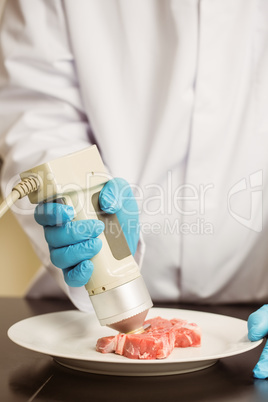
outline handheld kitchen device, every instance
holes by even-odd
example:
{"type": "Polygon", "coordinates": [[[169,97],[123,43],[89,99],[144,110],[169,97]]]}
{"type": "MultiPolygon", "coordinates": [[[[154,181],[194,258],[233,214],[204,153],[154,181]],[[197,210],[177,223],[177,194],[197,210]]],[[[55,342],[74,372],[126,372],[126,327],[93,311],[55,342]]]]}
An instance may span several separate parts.
{"type": "Polygon", "coordinates": [[[70,205],[75,209],[75,220],[92,219],[101,219],[105,224],[105,230],[100,236],[102,243],[102,249],[92,260],[94,267],[93,273],[86,287],[94,309],[101,325],[106,325],[122,332],[138,331],[142,326],[148,310],[153,305],[137,264],[132,256],[126,240],[116,215],[105,214],[101,211],[98,203],[99,193],[106,182],[110,179],[97,148],[95,145],[83,150],[38,166],[20,174],[22,180],[26,181],[31,178],[39,183],[39,187],[28,195],[30,202],[36,204],[42,202],[55,202],[70,205]]]}

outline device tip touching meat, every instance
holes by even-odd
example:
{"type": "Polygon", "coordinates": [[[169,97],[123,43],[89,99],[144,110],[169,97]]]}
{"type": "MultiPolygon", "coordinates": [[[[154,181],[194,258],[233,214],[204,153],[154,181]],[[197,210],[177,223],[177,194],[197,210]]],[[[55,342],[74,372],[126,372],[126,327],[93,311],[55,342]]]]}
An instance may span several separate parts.
{"type": "Polygon", "coordinates": [[[106,229],[100,236],[102,243],[102,249],[92,260],[94,267],[93,273],[86,287],[95,311],[101,325],[105,325],[122,332],[140,331],[148,311],[153,304],[137,264],[132,256],[119,222],[115,214],[105,214],[100,210],[98,202],[99,194],[105,183],[110,179],[97,148],[94,144],[86,149],[38,166],[22,173],[21,178],[35,177],[41,184],[37,190],[28,195],[31,203],[50,202],[58,202],[73,206],[75,213],[75,220],[92,219],[99,219],[104,222],[106,229]],[[109,228],[114,228],[110,232],[109,228]]]}

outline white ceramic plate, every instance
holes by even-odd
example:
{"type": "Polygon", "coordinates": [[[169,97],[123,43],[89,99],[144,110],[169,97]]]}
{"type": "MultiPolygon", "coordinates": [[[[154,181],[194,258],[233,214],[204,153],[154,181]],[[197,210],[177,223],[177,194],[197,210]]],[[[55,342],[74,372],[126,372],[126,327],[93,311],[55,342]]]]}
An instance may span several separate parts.
{"type": "Polygon", "coordinates": [[[262,341],[250,342],[247,337],[247,325],[246,321],[226,316],[195,311],[172,309],[153,308],[149,311],[148,318],[159,316],[169,319],[176,318],[186,319],[190,322],[194,322],[202,328],[202,347],[190,348],[176,348],[168,358],[161,360],[133,360],[114,354],[101,354],[95,350],[96,340],[101,337],[116,334],[114,330],[105,327],[101,327],[94,313],[87,314],[76,310],[46,314],[33,317],[23,320],[13,325],[8,331],[9,338],[19,345],[34,351],[50,355],[60,364],[73,369],[100,374],[127,376],[143,376],[166,375],[184,373],[203,369],[212,365],[219,359],[246,352],[258,346],[262,341]]]}

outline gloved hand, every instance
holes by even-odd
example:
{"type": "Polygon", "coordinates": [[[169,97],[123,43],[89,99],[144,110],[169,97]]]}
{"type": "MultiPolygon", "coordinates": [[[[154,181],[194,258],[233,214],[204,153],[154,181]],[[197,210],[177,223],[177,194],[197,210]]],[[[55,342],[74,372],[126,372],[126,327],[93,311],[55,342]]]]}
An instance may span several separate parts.
{"type": "MultiPolygon", "coordinates": [[[[248,319],[248,338],[252,341],[256,341],[261,339],[268,335],[268,305],[265,305],[250,315],[248,319]]],[[[267,341],[261,355],[259,360],[255,367],[254,366],[253,373],[254,377],[261,379],[264,379],[268,377],[268,341],[267,341]]]]}
{"type": "MultiPolygon", "coordinates": [[[[72,221],[74,217],[74,212],[72,207],[66,205],[55,203],[44,203],[37,206],[34,214],[36,222],[44,227],[45,237],[49,247],[51,260],[54,265],[62,269],[65,281],[69,286],[76,287],[85,285],[91,277],[93,270],[93,263],[89,260],[93,257],[101,250],[102,243],[98,236],[104,229],[104,225],[101,221],[92,219],[88,220],[72,221]]],[[[129,184],[124,179],[116,178],[107,182],[101,191],[99,197],[99,204],[101,209],[105,212],[111,214],[116,213],[118,219],[129,246],[131,253],[134,254],[136,250],[139,238],[139,231],[138,208],[137,204],[129,184]]]]}

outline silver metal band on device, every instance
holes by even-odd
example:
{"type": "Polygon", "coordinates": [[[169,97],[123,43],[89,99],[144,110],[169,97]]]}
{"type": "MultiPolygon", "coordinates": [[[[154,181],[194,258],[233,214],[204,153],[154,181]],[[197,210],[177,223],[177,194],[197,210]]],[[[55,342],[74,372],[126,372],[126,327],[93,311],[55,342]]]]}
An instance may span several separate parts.
{"type": "Polygon", "coordinates": [[[152,307],[152,302],[149,293],[142,277],[141,276],[129,282],[100,294],[89,296],[101,325],[109,325],[124,320],[147,310],[152,307]]]}

